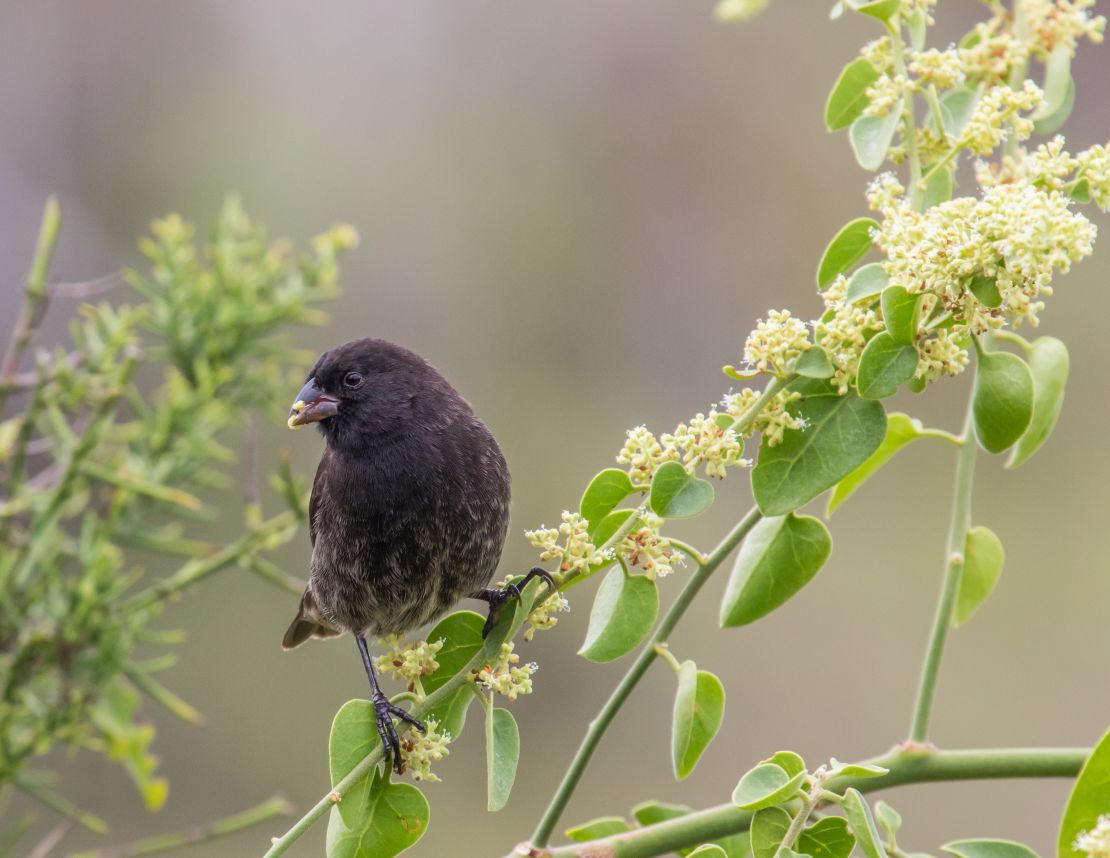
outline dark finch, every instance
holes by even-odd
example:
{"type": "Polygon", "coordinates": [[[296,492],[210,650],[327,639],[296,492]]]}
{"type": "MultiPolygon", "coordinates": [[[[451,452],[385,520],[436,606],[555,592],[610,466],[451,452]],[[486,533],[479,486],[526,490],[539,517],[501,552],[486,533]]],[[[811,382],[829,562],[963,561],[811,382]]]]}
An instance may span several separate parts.
{"type": "MultiPolygon", "coordinates": [[[[361,339],[341,345],[320,357],[294,403],[288,421],[291,428],[316,422],[327,443],[313,483],[308,516],[312,549],[310,578],[297,614],[284,636],[283,647],[290,650],[312,637],[328,638],[349,630],[355,637],[369,678],[382,745],[398,773],[402,767],[393,715],[423,729],[423,724],[388,700],[379,686],[364,636],[406,633],[434,619],[468,595],[491,602],[489,628],[497,607],[518,589],[488,590],[507,535],[511,477],[495,438],[448,382],[421,357],[399,346],[379,339],[361,339]]],[[[528,574],[548,577],[541,569],[528,574]]]]}

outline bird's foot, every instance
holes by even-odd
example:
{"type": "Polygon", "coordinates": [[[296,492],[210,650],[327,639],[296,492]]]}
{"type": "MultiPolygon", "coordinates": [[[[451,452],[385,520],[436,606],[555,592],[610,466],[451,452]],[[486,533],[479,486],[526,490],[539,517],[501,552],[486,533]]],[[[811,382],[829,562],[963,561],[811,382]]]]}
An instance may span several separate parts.
{"type": "Polygon", "coordinates": [[[558,586],[550,574],[541,567],[534,567],[517,582],[512,582],[501,588],[487,588],[476,593],[474,597],[488,602],[490,607],[482,632],[482,638],[487,637],[497,620],[501,607],[512,598],[521,599],[523,589],[533,578],[540,578],[553,590],[558,586]]]}
{"type": "Polygon", "coordinates": [[[387,761],[391,758],[394,772],[401,775],[404,771],[404,761],[401,754],[401,745],[399,736],[393,721],[394,716],[413,726],[422,733],[426,731],[425,724],[402,708],[391,703],[383,693],[378,693],[372,696],[372,702],[375,708],[376,728],[380,736],[387,761]]]}

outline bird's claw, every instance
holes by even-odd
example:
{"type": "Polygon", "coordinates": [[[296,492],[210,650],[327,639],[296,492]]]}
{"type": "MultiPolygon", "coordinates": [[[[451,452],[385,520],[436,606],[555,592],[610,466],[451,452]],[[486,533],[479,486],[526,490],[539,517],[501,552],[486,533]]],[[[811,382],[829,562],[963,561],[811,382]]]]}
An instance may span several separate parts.
{"type": "Polygon", "coordinates": [[[381,740],[386,759],[391,759],[394,772],[401,775],[404,771],[404,761],[402,757],[400,739],[393,721],[394,716],[413,726],[422,733],[426,731],[425,724],[402,708],[391,703],[385,695],[381,694],[373,696],[372,701],[375,708],[376,727],[381,740]]]}
{"type": "Polygon", "coordinates": [[[520,600],[523,589],[533,578],[540,578],[553,590],[558,586],[550,574],[541,567],[534,567],[517,582],[512,582],[503,587],[486,589],[477,594],[477,598],[481,598],[489,603],[489,611],[482,632],[483,639],[487,637],[495,624],[502,606],[512,598],[520,600]]]}

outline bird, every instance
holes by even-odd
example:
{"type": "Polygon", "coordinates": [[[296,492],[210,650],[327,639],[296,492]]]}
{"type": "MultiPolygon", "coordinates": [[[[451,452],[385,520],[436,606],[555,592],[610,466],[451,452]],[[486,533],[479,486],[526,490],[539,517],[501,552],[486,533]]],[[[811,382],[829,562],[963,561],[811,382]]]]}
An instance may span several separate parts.
{"type": "Polygon", "coordinates": [[[370,685],[377,729],[386,756],[397,773],[404,771],[394,717],[424,732],[425,725],[406,710],[391,703],[378,682],[366,637],[407,633],[438,618],[468,596],[490,603],[484,635],[491,629],[499,608],[535,576],[555,587],[550,575],[539,566],[508,586],[490,588],[507,536],[511,490],[510,471],[496,439],[470,406],[436,369],[414,352],[386,340],[363,337],[323,353],[310,371],[288,415],[291,429],[315,423],[326,443],[312,486],[308,515],[311,548],[310,575],[296,615],[283,638],[283,649],[290,650],[313,638],[330,638],[349,632],[355,638],[370,685]]]}

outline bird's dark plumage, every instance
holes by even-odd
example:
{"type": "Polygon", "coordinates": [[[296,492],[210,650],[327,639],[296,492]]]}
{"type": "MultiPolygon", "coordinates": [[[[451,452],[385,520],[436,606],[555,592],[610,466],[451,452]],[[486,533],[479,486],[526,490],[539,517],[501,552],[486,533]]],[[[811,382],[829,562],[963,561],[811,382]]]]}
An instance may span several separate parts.
{"type": "MultiPolygon", "coordinates": [[[[291,649],[311,637],[329,637],[349,630],[364,645],[363,635],[405,633],[445,613],[464,597],[480,594],[494,575],[506,537],[510,495],[509,469],[495,439],[451,385],[418,355],[381,339],[358,339],[321,355],[291,412],[290,426],[316,422],[327,443],[314,480],[310,503],[311,573],[298,613],[285,635],[282,645],[291,649]]],[[[380,691],[364,651],[376,701],[380,691]]]]}

